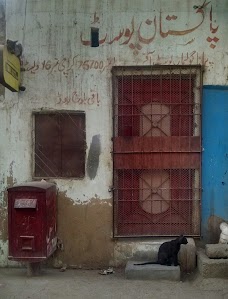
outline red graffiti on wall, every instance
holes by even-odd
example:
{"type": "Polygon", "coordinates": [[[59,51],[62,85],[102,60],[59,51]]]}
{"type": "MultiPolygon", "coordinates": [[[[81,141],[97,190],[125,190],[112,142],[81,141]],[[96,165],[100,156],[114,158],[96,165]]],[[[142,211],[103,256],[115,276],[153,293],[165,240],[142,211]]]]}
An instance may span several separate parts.
{"type": "Polygon", "coordinates": [[[70,95],[66,96],[64,96],[59,93],[57,94],[58,100],[57,105],[67,105],[71,104],[84,105],[90,106],[94,105],[98,106],[100,105],[100,101],[98,93],[92,90],[91,90],[88,96],[84,92],[83,95],[78,95],[77,91],[73,91],[70,95]]]}
{"type": "Polygon", "coordinates": [[[79,55],[76,55],[72,58],[59,58],[61,59],[56,58],[53,60],[44,60],[41,62],[37,61],[33,61],[32,63],[27,62],[29,61],[22,62],[22,66],[26,72],[33,74],[37,73],[39,71],[47,71],[49,75],[55,73],[61,73],[66,77],[74,70],[82,70],[86,71],[91,70],[97,70],[102,73],[103,72],[107,69],[111,68],[115,63],[115,57],[111,58],[108,58],[104,60],[97,60],[89,59],[83,60],[79,59],[79,55]]]}
{"type": "MultiPolygon", "coordinates": [[[[130,24],[125,27],[120,29],[118,33],[111,37],[109,37],[107,32],[104,32],[103,36],[99,40],[99,45],[107,44],[110,45],[117,42],[121,45],[127,45],[132,50],[134,55],[138,55],[139,51],[141,51],[144,45],[148,45],[154,42],[158,35],[162,38],[183,36],[191,33],[200,28],[207,18],[207,8],[211,1],[206,2],[205,0],[202,5],[196,6],[195,4],[193,7],[193,14],[199,16],[199,21],[193,26],[189,28],[184,28],[180,29],[178,23],[179,18],[175,15],[168,15],[164,18],[161,10],[158,16],[153,16],[152,18],[148,18],[144,21],[142,21],[138,24],[136,24],[135,17],[133,16],[130,24]]],[[[213,18],[213,9],[211,3],[211,7],[209,15],[209,22],[208,27],[212,36],[207,36],[206,41],[210,43],[210,48],[214,49],[219,39],[218,37],[214,35],[218,30],[219,26],[213,26],[213,22],[217,22],[213,18]]],[[[81,44],[85,46],[91,46],[91,39],[83,39],[83,31],[80,35],[81,44]]],[[[194,42],[196,38],[192,38],[183,45],[184,46],[194,42]]]]}

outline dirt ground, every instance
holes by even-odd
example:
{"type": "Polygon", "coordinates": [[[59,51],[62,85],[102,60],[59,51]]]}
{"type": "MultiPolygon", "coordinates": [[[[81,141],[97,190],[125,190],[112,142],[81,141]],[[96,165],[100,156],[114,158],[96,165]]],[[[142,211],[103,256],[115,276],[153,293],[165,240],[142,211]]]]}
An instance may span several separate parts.
{"type": "Polygon", "coordinates": [[[61,272],[57,269],[42,269],[41,275],[36,277],[27,277],[26,273],[26,269],[1,268],[0,271],[0,299],[47,299],[90,298],[91,299],[114,298],[122,299],[127,298],[154,298],[165,299],[169,298],[196,299],[221,299],[219,298],[228,299],[228,279],[204,279],[198,274],[185,275],[181,282],[153,281],[127,280],[124,276],[124,271],[117,269],[114,274],[105,275],[101,275],[95,270],[68,270],[61,272]]]}

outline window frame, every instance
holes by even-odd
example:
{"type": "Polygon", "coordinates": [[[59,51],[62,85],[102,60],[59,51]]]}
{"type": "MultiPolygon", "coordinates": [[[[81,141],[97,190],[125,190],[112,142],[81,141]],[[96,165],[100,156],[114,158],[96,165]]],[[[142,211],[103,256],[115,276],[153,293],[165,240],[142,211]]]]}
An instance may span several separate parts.
{"type": "MultiPolygon", "coordinates": [[[[194,128],[192,137],[199,137],[198,149],[186,152],[201,155],[201,145],[202,137],[201,133],[202,127],[202,98],[203,76],[203,66],[199,65],[158,65],[154,66],[113,66],[112,71],[113,103],[113,197],[113,238],[168,237],[174,237],[177,233],[173,230],[166,231],[163,227],[164,212],[158,213],[158,222],[154,221],[156,218],[156,213],[148,215],[147,211],[143,212],[142,210],[136,211],[134,206],[131,206],[131,197],[134,204],[140,202],[140,197],[134,190],[140,190],[140,183],[136,184],[133,179],[134,170],[136,174],[135,176],[139,183],[139,176],[137,171],[142,172],[167,169],[171,171],[171,167],[164,167],[164,161],[160,163],[163,167],[156,166],[150,168],[147,162],[143,163],[140,161],[150,161],[143,158],[143,155],[161,154],[166,155],[159,147],[159,140],[157,148],[150,146],[150,142],[140,143],[140,134],[119,135],[119,122],[119,117],[124,118],[123,109],[118,109],[122,106],[131,107],[129,115],[133,118],[141,109],[142,101],[136,102],[134,88],[129,88],[133,94],[125,96],[123,87],[127,84],[123,79],[137,77],[140,79],[156,76],[163,81],[163,76],[170,76],[176,72],[182,79],[185,75],[190,76],[196,74],[197,87],[192,86],[192,90],[194,95],[193,102],[195,109],[192,115],[194,124],[198,124],[194,128]],[[131,153],[135,155],[134,160],[141,162],[137,163],[126,162],[131,153]],[[118,86],[118,78],[122,79],[122,83],[118,86]],[[122,89],[119,96],[119,87],[120,85],[122,89]],[[141,107],[135,112],[134,107],[141,107]],[[123,194],[126,189],[129,194],[123,194]],[[123,101],[124,98],[131,100],[123,101]],[[140,217],[141,219],[135,217],[135,215],[140,217]],[[160,227],[156,230],[156,225],[160,227]],[[130,208],[127,207],[128,201],[130,208]],[[120,179],[122,174],[122,182],[120,179]],[[136,194],[134,198],[132,194],[136,194]],[[161,215],[159,220],[159,214],[161,215]]],[[[192,197],[192,212],[190,220],[186,225],[191,225],[191,230],[185,233],[189,236],[198,237],[200,234],[200,205],[202,202],[201,159],[197,167],[187,167],[189,174],[194,170],[194,179],[192,179],[192,190],[194,190],[192,197]]],[[[175,221],[170,219],[168,223],[171,227],[175,221]]],[[[144,102],[147,104],[156,103],[156,101],[144,102]]],[[[143,98],[143,90],[140,89],[141,98],[143,98]]],[[[168,154],[173,154],[175,151],[167,151],[168,154]]],[[[164,100],[158,101],[158,103],[163,104],[164,100]]],[[[150,157],[151,164],[155,164],[150,157]]],[[[179,156],[182,152],[177,150],[179,156]]],[[[157,193],[155,188],[153,194],[157,193]]],[[[128,116],[128,111],[124,113],[128,116]]],[[[164,91],[162,88],[160,94],[164,91]]],[[[185,166],[179,169],[185,169],[185,166]]],[[[178,225],[182,223],[179,220],[178,225]]],[[[151,187],[147,189],[153,190],[151,187]]],[[[179,138],[182,135],[178,134],[179,138]]],[[[185,200],[186,204],[189,201],[185,200]]],[[[181,229],[183,233],[183,227],[181,229]]]]}
{"type": "Polygon", "coordinates": [[[35,180],[46,179],[50,179],[77,180],[81,180],[85,178],[86,174],[86,147],[87,149],[86,142],[86,115],[85,111],[81,110],[76,110],[78,111],[72,110],[34,110],[32,113],[32,137],[31,135],[32,141],[32,178],[35,180]],[[35,158],[36,138],[35,121],[36,115],[44,115],[46,114],[51,114],[56,115],[60,114],[67,115],[67,114],[72,115],[82,115],[84,118],[84,156],[83,175],[81,176],[37,176],[35,172],[36,162],[35,158]]]}

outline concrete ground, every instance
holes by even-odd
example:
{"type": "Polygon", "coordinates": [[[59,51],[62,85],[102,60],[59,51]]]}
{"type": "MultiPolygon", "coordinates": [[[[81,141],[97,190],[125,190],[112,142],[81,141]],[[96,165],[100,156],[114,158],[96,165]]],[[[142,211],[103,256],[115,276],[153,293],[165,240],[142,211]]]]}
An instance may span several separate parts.
{"type": "Polygon", "coordinates": [[[84,299],[121,298],[119,299],[130,298],[152,298],[165,299],[170,298],[193,299],[228,299],[228,279],[219,279],[211,278],[204,279],[197,274],[191,275],[186,275],[181,282],[159,281],[151,281],[129,280],[125,279],[123,270],[115,270],[115,274],[101,275],[95,270],[68,270],[61,272],[56,269],[43,269],[41,276],[35,277],[27,277],[25,269],[2,268],[0,271],[0,299],[59,299],[77,298],[84,299]]]}

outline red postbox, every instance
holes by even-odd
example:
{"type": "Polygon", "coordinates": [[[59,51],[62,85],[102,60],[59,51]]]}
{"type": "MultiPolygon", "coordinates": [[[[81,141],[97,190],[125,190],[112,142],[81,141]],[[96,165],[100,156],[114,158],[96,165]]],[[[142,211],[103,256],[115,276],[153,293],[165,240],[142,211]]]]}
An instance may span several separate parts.
{"type": "Polygon", "coordinates": [[[32,182],[26,183],[9,188],[8,189],[8,224],[9,246],[9,254],[8,258],[11,260],[28,262],[29,263],[35,263],[40,262],[46,259],[55,251],[57,243],[56,228],[56,184],[48,183],[44,181],[32,182]]]}

